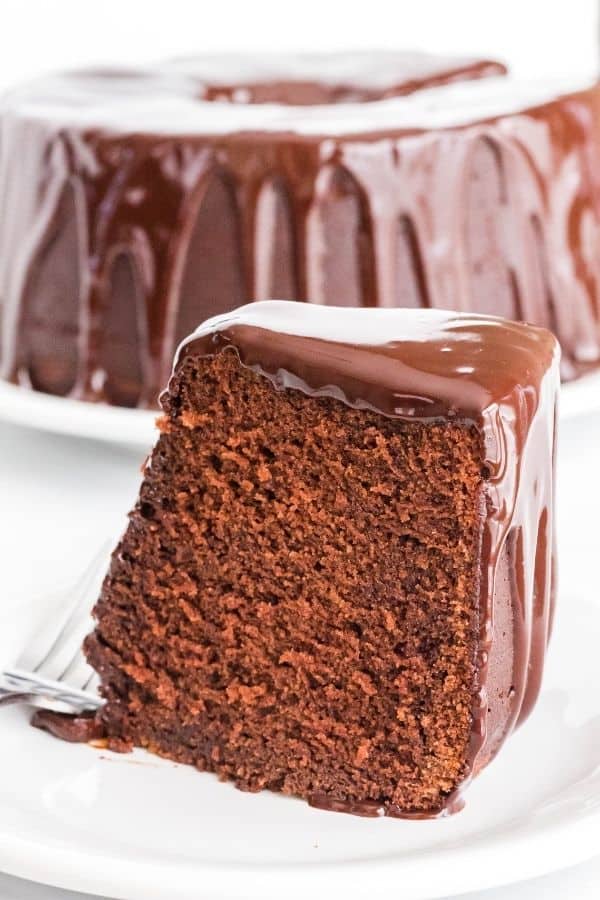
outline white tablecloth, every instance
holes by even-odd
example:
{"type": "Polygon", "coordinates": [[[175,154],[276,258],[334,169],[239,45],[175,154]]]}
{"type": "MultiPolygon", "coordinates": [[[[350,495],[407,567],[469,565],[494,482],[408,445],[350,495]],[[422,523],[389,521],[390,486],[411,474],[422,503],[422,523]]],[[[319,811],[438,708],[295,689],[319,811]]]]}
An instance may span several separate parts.
{"type": "MultiPolygon", "coordinates": [[[[107,536],[119,530],[134,499],[139,481],[144,452],[52,435],[0,423],[0,534],[3,569],[2,603],[17,606],[25,597],[39,595],[62,584],[68,584],[81,571],[81,565],[91,558],[107,536]]],[[[475,900],[530,900],[542,897],[548,900],[569,898],[597,900],[600,895],[600,859],[572,869],[524,884],[468,895],[475,900]]],[[[589,422],[584,419],[569,423],[563,431],[563,452],[577,455],[577,465],[581,468],[583,494],[586,474],[597,476],[597,448],[600,444],[600,421],[589,422]]],[[[0,900],[67,900],[78,895],[17,880],[0,874],[0,900]]]]}

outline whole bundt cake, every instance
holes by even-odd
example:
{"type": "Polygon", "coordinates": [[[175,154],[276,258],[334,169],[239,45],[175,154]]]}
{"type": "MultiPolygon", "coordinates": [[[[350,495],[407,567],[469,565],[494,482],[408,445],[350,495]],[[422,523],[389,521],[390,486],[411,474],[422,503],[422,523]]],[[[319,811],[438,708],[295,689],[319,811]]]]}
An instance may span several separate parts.
{"type": "Polygon", "coordinates": [[[170,368],[174,347],[203,319],[248,301],[278,298],[354,306],[424,306],[493,313],[548,326],[561,338],[564,376],[572,377],[598,361],[600,354],[598,322],[600,190],[598,164],[600,86],[575,91],[551,85],[523,85],[512,80],[497,63],[398,53],[252,60],[222,57],[173,63],[148,70],[84,71],[48,78],[17,90],[3,100],[0,111],[0,301],[2,305],[2,374],[6,379],[54,394],[129,406],[153,407],[170,368]]]}

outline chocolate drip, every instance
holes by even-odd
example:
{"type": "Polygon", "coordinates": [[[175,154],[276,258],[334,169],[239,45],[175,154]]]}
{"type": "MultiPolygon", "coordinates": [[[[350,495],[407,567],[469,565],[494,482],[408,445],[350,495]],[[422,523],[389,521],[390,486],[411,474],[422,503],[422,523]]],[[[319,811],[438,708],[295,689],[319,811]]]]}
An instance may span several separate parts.
{"type": "Polygon", "coordinates": [[[20,328],[21,337],[22,369],[34,388],[63,396],[71,391],[77,379],[81,276],[79,265],[79,238],[77,224],[78,220],[74,185],[66,184],[60,195],[56,210],[47,231],[35,252],[24,290],[22,318],[20,328]]]}
{"type": "Polygon", "coordinates": [[[535,296],[541,300],[537,312],[539,319],[543,322],[544,326],[556,333],[558,326],[554,297],[548,279],[549,268],[545,241],[539,215],[533,212],[528,218],[529,236],[532,246],[532,262],[533,276],[535,280],[535,296]]]}
{"type": "Polygon", "coordinates": [[[510,265],[511,254],[508,245],[507,224],[508,220],[506,176],[500,150],[488,137],[478,139],[470,153],[465,192],[465,249],[467,260],[469,300],[468,308],[481,313],[493,314],[518,319],[522,318],[514,273],[510,265]]]}
{"type": "Polygon", "coordinates": [[[308,220],[308,299],[316,304],[341,305],[353,307],[373,305],[373,249],[366,205],[358,184],[343,167],[325,167],[317,178],[315,201],[308,220]]]}
{"type": "Polygon", "coordinates": [[[210,172],[203,184],[185,253],[185,259],[177,299],[178,303],[175,330],[175,343],[179,344],[196,326],[199,321],[216,312],[223,312],[244,301],[245,295],[241,265],[242,263],[238,212],[233,185],[225,172],[210,172]]]}
{"type": "Polygon", "coordinates": [[[533,708],[540,689],[543,670],[543,662],[550,632],[550,624],[553,602],[548,603],[545,593],[546,585],[553,582],[552,560],[547,553],[547,547],[552,546],[553,536],[550,530],[548,510],[543,508],[538,522],[537,539],[535,558],[532,608],[530,612],[532,619],[530,630],[530,638],[528,662],[529,671],[518,717],[517,724],[521,724],[528,716],[533,708]]]}
{"type": "Polygon", "coordinates": [[[429,301],[424,268],[419,244],[413,223],[408,216],[404,215],[399,218],[397,229],[397,246],[396,305],[401,307],[416,308],[429,306],[429,301]]]}
{"type": "MultiPolygon", "coordinates": [[[[555,420],[559,357],[557,343],[548,331],[484,316],[460,316],[436,310],[424,311],[340,309],[271,302],[253,304],[207,322],[181,346],[176,366],[190,355],[210,356],[220,352],[236,352],[242,364],[270,380],[277,390],[292,389],[314,396],[330,396],[356,408],[367,408],[407,422],[462,421],[477,427],[481,438],[482,468],[488,474],[482,485],[484,500],[479,598],[480,632],[478,668],[479,678],[473,697],[472,730],[467,769],[462,787],[493,757],[509,734],[529,713],[539,691],[554,595],[553,548],[553,470],[555,450],[555,420]]],[[[410,810],[387,809],[382,804],[353,805],[346,810],[363,815],[412,815],[410,810]]],[[[313,804],[341,810],[345,803],[332,798],[313,798],[313,804]]],[[[455,810],[461,798],[454,793],[438,815],[455,810]]]]}
{"type": "Polygon", "coordinates": [[[309,805],[315,808],[327,811],[338,812],[369,818],[377,818],[384,817],[420,820],[442,818],[455,814],[463,809],[464,805],[462,798],[457,794],[447,798],[445,804],[439,810],[426,813],[419,811],[403,810],[393,804],[380,803],[373,801],[346,801],[333,798],[325,794],[316,794],[309,798],[309,805]]]}
{"type": "Polygon", "coordinates": [[[131,256],[125,252],[120,252],[114,260],[107,286],[108,295],[106,308],[101,326],[99,340],[100,345],[99,358],[100,373],[105,373],[104,392],[107,400],[112,403],[128,407],[136,407],[143,389],[143,359],[147,341],[146,309],[139,276],[131,256]]]}
{"type": "MultiPolygon", "coordinates": [[[[464,80],[502,74],[506,71],[502,64],[486,60],[475,62],[428,57],[424,54],[404,54],[403,59],[403,69],[400,79],[394,80],[392,72],[387,78],[386,86],[380,87],[357,83],[357,78],[340,75],[327,82],[301,71],[293,78],[289,77],[289,59],[278,61],[283,71],[270,70],[265,78],[239,76],[233,83],[225,79],[201,84],[201,95],[203,100],[248,104],[275,103],[279,104],[305,106],[354,102],[371,102],[386,97],[403,96],[424,88],[464,80]]],[[[319,73],[331,68],[331,57],[323,58],[316,56],[305,58],[319,73]]],[[[250,68],[256,68],[256,60],[250,60],[250,68]]],[[[372,68],[372,59],[367,59],[368,64],[372,68]]],[[[354,63],[359,63],[358,55],[354,63]]],[[[361,70],[357,64],[357,73],[361,70]]]]}
{"type": "Polygon", "coordinates": [[[288,192],[283,182],[279,178],[268,179],[261,189],[257,204],[255,230],[255,299],[262,300],[275,298],[293,300],[298,294],[296,283],[296,257],[292,213],[288,192]]]}

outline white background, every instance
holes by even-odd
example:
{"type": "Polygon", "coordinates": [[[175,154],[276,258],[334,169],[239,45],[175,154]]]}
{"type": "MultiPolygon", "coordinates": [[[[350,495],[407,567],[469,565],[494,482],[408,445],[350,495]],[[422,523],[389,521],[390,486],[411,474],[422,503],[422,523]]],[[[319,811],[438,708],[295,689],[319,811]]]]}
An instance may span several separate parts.
{"type": "MultiPolygon", "coordinates": [[[[223,49],[268,51],[402,47],[492,56],[506,60],[523,77],[584,73],[597,70],[598,32],[595,0],[360,0],[315,0],[266,2],[262,0],[159,0],[2,0],[0,7],[0,89],[48,70],[106,62],[122,64],[223,49]]],[[[79,559],[89,557],[96,549],[97,534],[115,529],[134,496],[140,459],[127,451],[102,449],[96,444],[44,436],[7,426],[0,426],[0,495],[4,514],[0,520],[0,542],[5,552],[3,567],[22,593],[61,581],[73,552],[79,559]],[[77,520],[59,514],[74,506],[86,511],[77,520]]],[[[588,899],[600,897],[600,863],[594,862],[575,870],[525,886],[489,892],[486,900],[530,900],[535,897],[588,899]]],[[[54,900],[59,893],[0,877],[0,900],[54,900]]]]}
{"type": "Polygon", "coordinates": [[[133,63],[206,51],[231,50],[283,51],[304,49],[405,48],[495,56],[508,61],[516,72],[528,77],[569,74],[596,69],[598,37],[595,0],[357,0],[191,0],[2,0],[0,7],[0,88],[47,70],[106,62],[133,63]]]}

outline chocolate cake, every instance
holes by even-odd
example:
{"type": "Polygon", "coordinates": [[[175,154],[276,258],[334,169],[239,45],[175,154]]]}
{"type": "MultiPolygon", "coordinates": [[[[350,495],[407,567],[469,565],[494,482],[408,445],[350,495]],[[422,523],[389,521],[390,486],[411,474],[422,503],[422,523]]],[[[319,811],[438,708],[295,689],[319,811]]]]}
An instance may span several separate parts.
{"type": "Polygon", "coordinates": [[[182,61],[144,70],[81,71],[38,81],[7,96],[0,110],[0,303],[2,307],[2,376],[50,393],[129,406],[154,406],[177,345],[201,320],[252,299],[291,299],[348,306],[433,307],[498,314],[551,327],[562,342],[565,378],[598,364],[600,178],[599,87],[524,84],[505,75],[503,66],[492,62],[378,53],[301,58],[296,60],[221,58],[182,61]]]}
{"type": "Polygon", "coordinates": [[[461,788],[494,756],[510,732],[529,714],[539,689],[553,605],[553,459],[559,352],[556,340],[545,330],[496,318],[428,310],[366,310],[263,301],[208,321],[182,345],[162,404],[161,435],[147,465],[137,505],[111,563],[96,610],[97,626],[85,645],[88,658],[100,675],[105,704],[100,715],[111,746],[121,749],[135,745],[228,779],[244,790],[268,789],[305,798],[313,805],[367,815],[434,816],[456,809],[461,788]]]}

